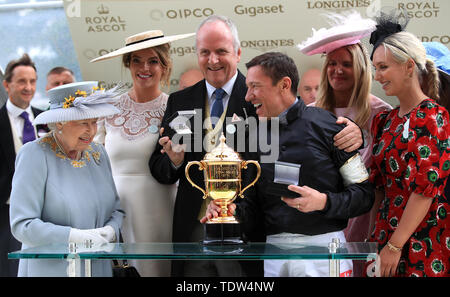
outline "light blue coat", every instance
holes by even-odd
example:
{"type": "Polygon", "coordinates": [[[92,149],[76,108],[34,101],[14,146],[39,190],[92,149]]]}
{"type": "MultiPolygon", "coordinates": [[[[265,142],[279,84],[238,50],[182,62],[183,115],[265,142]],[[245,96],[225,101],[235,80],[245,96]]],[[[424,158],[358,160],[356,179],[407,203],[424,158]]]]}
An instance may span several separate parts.
{"type": "MultiPolygon", "coordinates": [[[[69,159],[65,158],[57,146],[52,136],[49,134],[44,137],[28,143],[23,146],[17,155],[10,199],[10,220],[12,233],[22,244],[22,249],[55,243],[68,243],[70,228],[91,229],[111,225],[115,230],[117,239],[124,214],[120,207],[120,201],[112,178],[110,162],[106,152],[102,145],[93,143],[84,152],[80,163],[74,163],[69,159]]],[[[20,259],[18,276],[67,276],[68,260],[42,259],[20,259]]],[[[94,260],[92,264],[92,276],[112,276],[111,260],[94,260]]]]}

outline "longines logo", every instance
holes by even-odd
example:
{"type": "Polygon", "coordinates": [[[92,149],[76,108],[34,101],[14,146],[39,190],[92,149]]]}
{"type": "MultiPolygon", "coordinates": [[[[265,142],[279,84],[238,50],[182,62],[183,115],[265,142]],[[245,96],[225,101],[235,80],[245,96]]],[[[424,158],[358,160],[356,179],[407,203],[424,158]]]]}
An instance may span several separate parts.
{"type": "Polygon", "coordinates": [[[371,0],[316,0],[312,1],[307,1],[307,9],[346,9],[364,7],[369,7],[371,3],[371,0]]]}
{"type": "Polygon", "coordinates": [[[126,21],[120,16],[114,15],[110,15],[110,8],[102,3],[101,5],[96,8],[97,16],[89,17],[85,17],[85,23],[88,27],[87,28],[87,32],[109,32],[126,31],[126,21]]]}
{"type": "Polygon", "coordinates": [[[244,48],[248,48],[258,50],[262,52],[264,52],[275,49],[275,48],[284,47],[291,47],[295,45],[293,39],[275,39],[273,40],[242,40],[241,43],[241,47],[244,48]]]}
{"type": "Polygon", "coordinates": [[[420,19],[421,18],[434,18],[439,16],[440,8],[435,1],[427,1],[417,2],[409,1],[407,2],[402,2],[398,3],[398,8],[404,10],[407,17],[420,19]]]}

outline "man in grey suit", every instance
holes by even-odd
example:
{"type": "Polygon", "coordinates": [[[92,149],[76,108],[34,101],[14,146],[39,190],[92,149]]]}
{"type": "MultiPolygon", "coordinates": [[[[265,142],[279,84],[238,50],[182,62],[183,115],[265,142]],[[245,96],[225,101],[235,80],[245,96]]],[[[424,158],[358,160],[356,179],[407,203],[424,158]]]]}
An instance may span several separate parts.
{"type": "Polygon", "coordinates": [[[8,99],[6,103],[0,110],[0,129],[1,133],[0,148],[0,276],[12,277],[17,276],[18,260],[7,260],[7,253],[20,249],[20,244],[11,234],[9,218],[9,198],[11,190],[11,184],[14,171],[14,165],[16,154],[23,144],[38,138],[38,132],[43,132],[47,131],[45,126],[32,127],[31,122],[41,111],[31,107],[30,103],[35,93],[37,77],[35,64],[26,53],[20,58],[9,62],[5,71],[3,85],[8,95],[8,99]]]}

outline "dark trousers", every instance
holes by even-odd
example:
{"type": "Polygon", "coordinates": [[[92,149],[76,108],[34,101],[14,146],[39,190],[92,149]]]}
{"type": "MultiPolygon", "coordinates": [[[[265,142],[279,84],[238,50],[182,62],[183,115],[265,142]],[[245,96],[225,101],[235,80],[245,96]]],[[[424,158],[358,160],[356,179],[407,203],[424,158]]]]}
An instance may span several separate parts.
{"type": "Polygon", "coordinates": [[[13,252],[21,249],[21,244],[12,236],[10,227],[9,206],[5,204],[0,207],[0,277],[17,277],[19,259],[9,260],[7,256],[8,252],[13,252]]]}
{"type": "MultiPolygon", "coordinates": [[[[243,270],[239,261],[233,260],[190,260],[188,261],[184,261],[184,276],[189,277],[241,277],[246,275],[243,270]]],[[[203,224],[197,223],[191,236],[190,241],[193,242],[198,242],[202,240],[204,236],[203,229],[203,224]]]]}

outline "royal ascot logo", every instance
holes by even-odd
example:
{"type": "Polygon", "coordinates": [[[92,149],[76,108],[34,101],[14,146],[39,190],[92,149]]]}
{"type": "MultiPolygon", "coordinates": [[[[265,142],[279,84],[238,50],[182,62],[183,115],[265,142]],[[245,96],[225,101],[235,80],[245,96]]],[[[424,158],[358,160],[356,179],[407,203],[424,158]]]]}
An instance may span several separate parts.
{"type": "Polygon", "coordinates": [[[238,15],[247,15],[251,17],[255,17],[259,15],[276,14],[284,13],[285,11],[284,7],[280,4],[281,5],[263,6],[251,6],[247,7],[243,5],[236,5],[234,8],[234,13],[238,15]]]}
{"type": "Polygon", "coordinates": [[[413,1],[407,1],[403,2],[400,2],[396,5],[398,9],[404,11],[405,13],[402,12],[400,15],[405,17],[412,18],[420,19],[427,18],[435,18],[439,17],[440,8],[438,4],[434,1],[419,1],[421,2],[413,1]]]}
{"type": "Polygon", "coordinates": [[[99,5],[96,9],[97,16],[91,16],[85,17],[85,23],[87,26],[87,33],[94,32],[111,32],[126,31],[126,22],[121,15],[110,15],[111,12],[109,7],[103,4],[99,5]]]}
{"type": "Polygon", "coordinates": [[[371,4],[371,0],[316,0],[308,0],[310,1],[306,1],[306,8],[309,9],[333,9],[331,10],[340,9],[348,9],[365,7],[369,7],[371,4]]]}
{"type": "Polygon", "coordinates": [[[257,50],[262,52],[266,52],[272,50],[276,48],[285,47],[291,47],[295,45],[295,43],[293,39],[266,39],[264,40],[242,40],[240,44],[242,48],[252,49],[257,50]]]}

